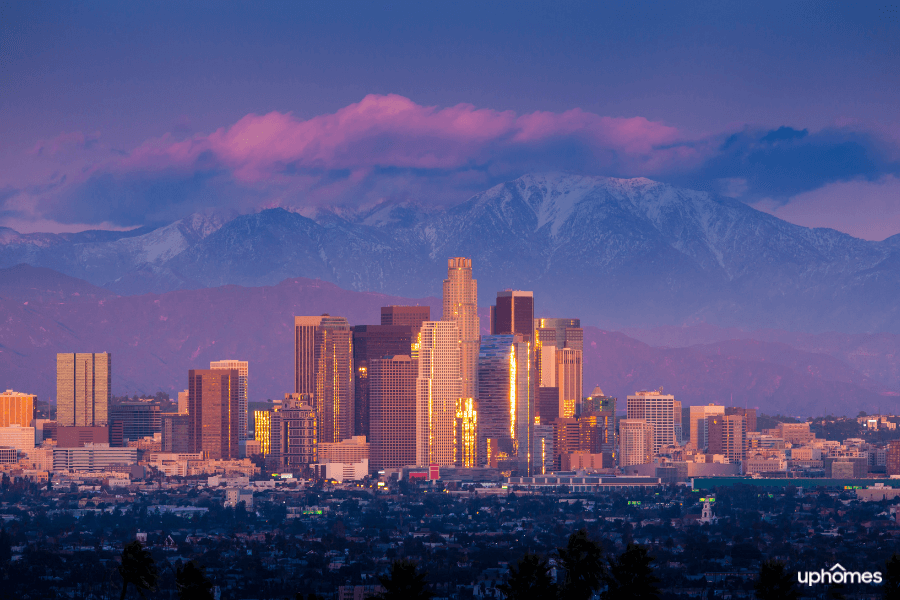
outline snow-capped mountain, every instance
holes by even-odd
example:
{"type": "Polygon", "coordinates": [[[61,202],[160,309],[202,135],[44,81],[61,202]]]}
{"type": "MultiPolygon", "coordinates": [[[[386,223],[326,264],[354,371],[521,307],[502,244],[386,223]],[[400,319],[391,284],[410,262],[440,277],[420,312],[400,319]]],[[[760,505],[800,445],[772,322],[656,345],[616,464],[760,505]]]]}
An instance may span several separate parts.
{"type": "Polygon", "coordinates": [[[537,315],[578,316],[587,323],[605,326],[644,326],[704,321],[724,326],[775,327],[791,330],[900,331],[896,299],[900,290],[900,235],[881,242],[867,242],[836,231],[795,226],[734,200],[640,178],[628,180],[560,174],[529,175],[494,187],[449,210],[430,210],[408,203],[387,203],[362,211],[325,211],[307,217],[282,209],[272,209],[218,223],[185,224],[193,217],[151,232],[106,235],[110,239],[30,240],[0,231],[0,268],[23,262],[53,268],[122,294],[233,284],[269,286],[289,277],[321,278],[345,288],[416,297],[439,294],[448,256],[471,256],[483,306],[492,303],[496,291],[508,288],[535,290],[537,315]]]}

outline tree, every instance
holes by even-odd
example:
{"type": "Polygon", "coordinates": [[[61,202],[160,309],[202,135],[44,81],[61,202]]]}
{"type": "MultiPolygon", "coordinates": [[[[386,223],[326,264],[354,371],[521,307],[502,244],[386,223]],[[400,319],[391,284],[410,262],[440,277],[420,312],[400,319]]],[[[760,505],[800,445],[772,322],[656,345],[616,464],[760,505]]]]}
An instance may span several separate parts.
{"type": "Polygon", "coordinates": [[[430,600],[433,596],[426,581],[427,572],[419,570],[416,562],[405,559],[393,561],[389,574],[379,577],[379,581],[384,591],[376,597],[385,600],[430,600]]]}
{"type": "Polygon", "coordinates": [[[511,567],[509,577],[506,583],[497,587],[508,600],[548,600],[556,597],[557,589],[550,576],[548,561],[535,554],[527,553],[518,561],[517,565],[511,567]]]}
{"type": "Polygon", "coordinates": [[[606,566],[604,561],[602,548],[595,542],[589,538],[586,530],[582,529],[570,535],[566,548],[558,548],[560,563],[565,571],[565,578],[562,585],[561,596],[567,599],[576,600],[589,600],[602,586],[606,572],[606,566]]]}
{"type": "Polygon", "coordinates": [[[128,585],[135,587],[142,598],[146,598],[145,591],[155,590],[158,577],[158,572],[154,560],[149,552],[136,540],[124,546],[121,558],[121,563],[118,568],[120,574],[123,580],[122,592],[120,598],[124,600],[126,596],[128,585]]]}
{"type": "Polygon", "coordinates": [[[212,590],[213,586],[211,582],[202,567],[195,561],[192,560],[177,568],[175,576],[176,587],[178,591],[179,600],[213,600],[214,596],[212,590]]]}
{"type": "Polygon", "coordinates": [[[799,594],[794,585],[793,577],[786,571],[784,563],[770,559],[763,563],[760,571],[759,578],[755,587],[756,595],[759,600],[798,600],[799,594]]]}
{"type": "Polygon", "coordinates": [[[895,552],[886,562],[883,575],[882,591],[882,595],[885,600],[900,600],[900,554],[895,552]]]}
{"type": "Polygon", "coordinates": [[[607,589],[603,596],[605,600],[615,600],[638,599],[654,600],[659,598],[659,589],[657,584],[661,581],[654,575],[653,569],[649,564],[654,560],[648,553],[646,548],[637,544],[630,543],[625,550],[616,560],[611,563],[606,579],[607,589]]]}

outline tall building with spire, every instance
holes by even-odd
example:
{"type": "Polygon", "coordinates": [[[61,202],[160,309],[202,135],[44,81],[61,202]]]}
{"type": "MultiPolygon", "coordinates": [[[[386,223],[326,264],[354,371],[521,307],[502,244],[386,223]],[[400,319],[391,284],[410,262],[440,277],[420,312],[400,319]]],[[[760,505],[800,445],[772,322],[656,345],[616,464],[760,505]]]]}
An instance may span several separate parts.
{"type": "Polygon", "coordinates": [[[480,335],[480,326],[477,311],[477,280],[472,278],[472,260],[468,258],[456,257],[448,259],[448,278],[443,281],[443,311],[441,320],[456,323],[459,333],[460,374],[462,389],[459,397],[474,398],[477,394],[477,369],[480,335]]]}
{"type": "Polygon", "coordinates": [[[352,332],[346,317],[318,316],[295,316],[295,350],[294,354],[295,376],[295,394],[308,394],[312,397],[317,416],[319,443],[336,443],[353,436],[354,396],[352,362],[352,332]]]}
{"type": "Polygon", "coordinates": [[[462,397],[462,385],[460,364],[461,350],[460,334],[456,321],[428,321],[423,323],[419,333],[418,376],[416,382],[416,464],[423,466],[435,463],[442,466],[453,466],[455,461],[455,437],[458,400],[462,397]]]}

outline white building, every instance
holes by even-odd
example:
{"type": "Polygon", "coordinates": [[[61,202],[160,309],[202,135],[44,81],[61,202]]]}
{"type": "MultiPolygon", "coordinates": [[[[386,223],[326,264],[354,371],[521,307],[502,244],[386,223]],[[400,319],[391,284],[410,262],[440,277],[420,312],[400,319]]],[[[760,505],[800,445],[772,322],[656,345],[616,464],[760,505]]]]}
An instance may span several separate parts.
{"type": "Polygon", "coordinates": [[[424,466],[434,463],[443,466],[452,466],[454,462],[454,450],[457,400],[463,396],[460,361],[460,333],[456,321],[426,321],[421,325],[418,370],[416,389],[416,465],[424,466]]]}
{"type": "Polygon", "coordinates": [[[675,445],[674,410],[675,400],[673,395],[664,395],[661,388],[657,391],[640,391],[632,395],[627,396],[627,419],[642,419],[653,426],[653,441],[652,456],[658,455],[661,447],[675,445]]]}
{"type": "Polygon", "coordinates": [[[13,425],[6,427],[0,427],[0,446],[10,447],[15,448],[21,452],[27,452],[35,448],[35,431],[34,427],[23,427],[19,425],[13,425]]]}
{"type": "Polygon", "coordinates": [[[363,459],[362,461],[354,463],[329,463],[313,465],[317,477],[324,479],[334,480],[340,483],[345,481],[360,480],[364,478],[368,475],[368,459],[363,459]]]}
{"type": "Polygon", "coordinates": [[[253,505],[253,490],[234,488],[226,488],[224,507],[227,508],[236,506],[241,502],[245,502],[245,508],[248,510],[252,509],[253,505]]]}
{"type": "Polygon", "coordinates": [[[137,448],[121,447],[111,447],[107,444],[97,443],[89,443],[80,448],[53,448],[53,471],[73,471],[92,472],[115,471],[114,467],[127,467],[137,463],[137,448]]]}
{"type": "Polygon", "coordinates": [[[690,444],[694,449],[702,452],[708,447],[708,417],[724,417],[725,413],[725,406],[710,404],[705,406],[690,406],[690,444]]]}

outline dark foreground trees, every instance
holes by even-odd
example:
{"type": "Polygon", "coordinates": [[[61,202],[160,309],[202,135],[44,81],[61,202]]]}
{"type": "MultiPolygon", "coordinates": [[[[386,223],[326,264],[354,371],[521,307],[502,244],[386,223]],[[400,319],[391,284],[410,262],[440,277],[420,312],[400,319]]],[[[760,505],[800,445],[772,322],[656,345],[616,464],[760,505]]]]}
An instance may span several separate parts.
{"type": "Polygon", "coordinates": [[[650,600],[655,600],[659,598],[659,590],[658,585],[660,581],[654,574],[654,570],[650,565],[653,559],[648,554],[647,549],[631,542],[625,551],[618,558],[611,562],[606,580],[607,589],[603,596],[605,600],[625,600],[629,599],[650,600]]]}
{"type": "Polygon", "coordinates": [[[800,596],[795,586],[792,574],[787,571],[784,563],[770,559],[764,562],[761,568],[758,581],[755,587],[756,597],[760,600],[796,600],[800,596]]]}
{"type": "Polygon", "coordinates": [[[384,600],[430,600],[433,596],[426,579],[427,573],[419,570],[416,562],[404,559],[393,562],[390,571],[387,575],[379,577],[379,581],[384,591],[376,597],[384,600]]]}
{"type": "Polygon", "coordinates": [[[550,575],[548,562],[536,554],[528,553],[515,565],[511,567],[508,581],[497,588],[509,600],[551,600],[557,596],[557,588],[550,575]]]}
{"type": "Polygon", "coordinates": [[[560,583],[560,597],[575,600],[589,600],[603,585],[607,572],[603,551],[599,544],[589,538],[586,530],[582,529],[570,535],[566,547],[558,549],[559,561],[560,565],[565,571],[564,579],[560,583]]]}
{"type": "Polygon", "coordinates": [[[177,569],[175,579],[179,597],[180,600],[213,600],[213,585],[202,568],[193,559],[177,569]]]}
{"type": "Polygon", "coordinates": [[[889,560],[886,561],[883,574],[882,595],[885,600],[900,600],[900,554],[894,553],[889,560]]]}
{"type": "Polygon", "coordinates": [[[118,568],[123,581],[120,599],[125,600],[129,584],[136,589],[142,598],[146,598],[145,592],[155,590],[158,578],[158,572],[154,561],[150,553],[136,540],[124,546],[121,558],[121,563],[118,568]]]}

